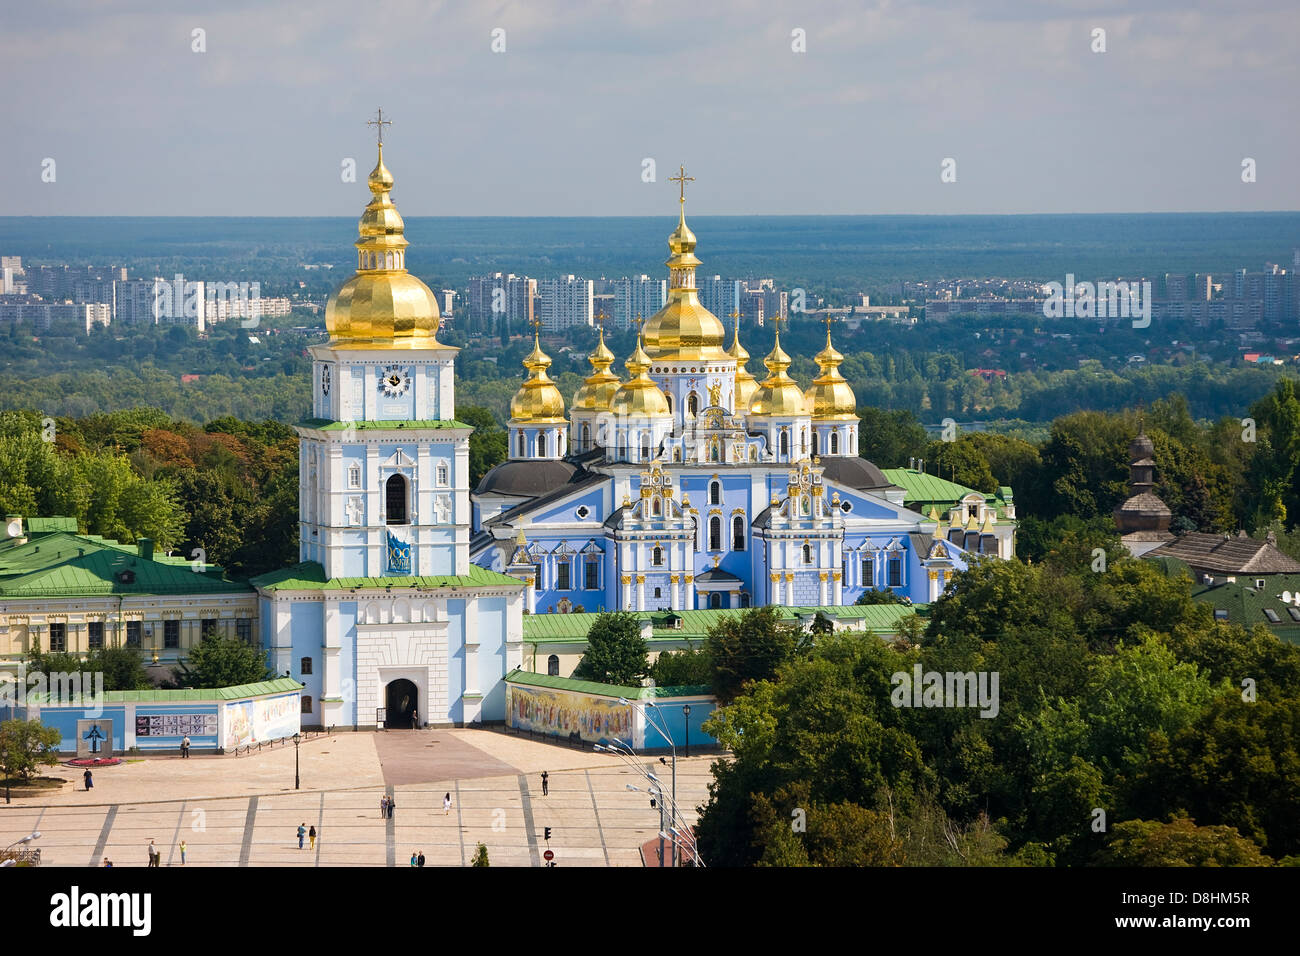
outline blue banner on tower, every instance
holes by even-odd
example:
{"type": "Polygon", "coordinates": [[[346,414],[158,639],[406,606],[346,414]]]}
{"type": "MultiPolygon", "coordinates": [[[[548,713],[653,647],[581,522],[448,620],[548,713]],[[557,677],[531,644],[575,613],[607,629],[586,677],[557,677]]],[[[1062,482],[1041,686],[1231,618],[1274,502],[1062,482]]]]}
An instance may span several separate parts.
{"type": "Polygon", "coordinates": [[[400,541],[391,532],[387,532],[387,565],[386,570],[391,573],[411,574],[411,561],[410,544],[400,541]]]}

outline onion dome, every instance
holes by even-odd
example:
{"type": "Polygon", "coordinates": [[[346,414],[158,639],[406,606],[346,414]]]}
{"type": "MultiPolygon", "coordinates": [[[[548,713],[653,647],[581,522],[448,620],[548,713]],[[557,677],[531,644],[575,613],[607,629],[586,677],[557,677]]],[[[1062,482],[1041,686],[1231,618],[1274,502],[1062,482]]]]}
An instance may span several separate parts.
{"type": "Polygon", "coordinates": [[[511,400],[511,423],[516,424],[561,424],[566,422],[564,400],[557,386],[547,375],[547,370],[553,361],[540,349],[539,333],[535,327],[534,349],[523,359],[523,364],[530,374],[511,400]]]}
{"type": "Polygon", "coordinates": [[[441,318],[435,294],[420,280],[406,272],[404,224],[390,197],[394,179],[384,164],[380,142],[378,163],[367,179],[372,196],[359,223],[359,238],[354,244],[358,251],[358,266],[355,274],[326,303],[326,322],[332,345],[369,349],[447,348],[435,340],[441,318]]]}
{"type": "Polygon", "coordinates": [[[639,335],[634,353],[625,361],[625,366],[632,377],[618,388],[610,403],[609,409],[614,415],[626,418],[636,417],[645,418],[672,418],[666,397],[657,384],[646,374],[651,364],[650,357],[642,347],[641,337],[639,335]]]}
{"type": "Polygon", "coordinates": [[[857,420],[856,409],[856,398],[851,387],[838,370],[845,357],[832,346],[830,328],[828,322],[826,347],[814,357],[821,370],[821,374],[815,378],[805,394],[805,398],[809,412],[814,420],[857,420]]]}
{"type": "Polygon", "coordinates": [[[697,239],[687,225],[684,216],[684,183],[687,179],[683,168],[681,176],[683,191],[680,199],[679,222],[668,241],[671,254],[666,263],[670,272],[668,301],[647,323],[644,330],[645,351],[657,361],[698,361],[723,360],[728,357],[724,349],[725,330],[720,320],[699,302],[694,271],[701,261],[694,255],[697,239]]]}
{"type": "Polygon", "coordinates": [[[728,356],[736,362],[734,407],[738,410],[747,409],[758,384],[754,376],[747,371],[746,364],[750,356],[739,341],[739,312],[731,314],[735,322],[733,342],[727,352],[728,356]]]}
{"type": "Polygon", "coordinates": [[[807,408],[803,392],[798,385],[787,373],[792,358],[780,347],[778,322],[773,350],[763,362],[770,373],[759,385],[749,405],[749,416],[754,417],[798,417],[807,415],[807,408]]]}
{"type": "Polygon", "coordinates": [[[600,330],[598,343],[595,350],[589,354],[588,359],[594,370],[574,394],[571,407],[573,411],[607,411],[612,400],[620,385],[619,377],[611,372],[610,368],[615,360],[615,355],[604,343],[603,326],[600,330]]]}

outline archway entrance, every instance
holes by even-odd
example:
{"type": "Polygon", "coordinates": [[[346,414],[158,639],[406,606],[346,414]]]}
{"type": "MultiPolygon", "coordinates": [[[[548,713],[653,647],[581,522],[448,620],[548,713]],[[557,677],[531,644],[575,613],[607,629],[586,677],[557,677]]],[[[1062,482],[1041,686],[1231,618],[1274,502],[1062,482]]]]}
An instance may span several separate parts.
{"type": "Polygon", "coordinates": [[[405,679],[395,679],[386,686],[386,705],[385,728],[409,729],[412,727],[412,720],[418,704],[418,689],[412,681],[405,679]]]}

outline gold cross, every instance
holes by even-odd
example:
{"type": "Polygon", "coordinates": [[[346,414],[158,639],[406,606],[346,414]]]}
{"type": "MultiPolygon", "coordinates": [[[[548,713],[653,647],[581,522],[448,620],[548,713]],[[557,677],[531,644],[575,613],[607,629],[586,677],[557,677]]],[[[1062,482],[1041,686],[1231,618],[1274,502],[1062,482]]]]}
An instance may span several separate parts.
{"type": "Polygon", "coordinates": [[[695,177],[688,177],[685,173],[684,165],[679,166],[680,172],[678,177],[670,177],[669,181],[679,182],[680,186],[680,203],[684,204],[685,181],[695,181],[695,177]]]}
{"type": "Polygon", "coordinates": [[[728,316],[734,319],[733,326],[738,327],[741,314],[739,311],[734,311],[728,316]]]}
{"type": "Polygon", "coordinates": [[[643,318],[642,314],[638,311],[635,322],[637,328],[638,336],[639,337],[641,333],[643,318]]]}
{"type": "Polygon", "coordinates": [[[373,125],[378,127],[378,145],[382,147],[382,134],[384,125],[392,125],[391,120],[387,121],[382,119],[382,107],[377,112],[377,120],[367,121],[367,125],[373,125]]]}
{"type": "Polygon", "coordinates": [[[599,328],[603,331],[603,325],[606,318],[606,314],[603,309],[598,312],[596,317],[599,328]]]}

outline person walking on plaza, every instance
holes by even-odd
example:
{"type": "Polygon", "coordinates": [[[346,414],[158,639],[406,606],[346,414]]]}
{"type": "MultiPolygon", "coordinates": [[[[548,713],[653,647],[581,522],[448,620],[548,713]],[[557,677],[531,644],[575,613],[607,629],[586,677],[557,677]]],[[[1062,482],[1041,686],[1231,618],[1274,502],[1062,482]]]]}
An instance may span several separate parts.
{"type": "Polygon", "coordinates": [[[395,797],[388,797],[387,810],[388,819],[393,819],[393,812],[395,808],[395,797]]]}
{"type": "Polygon", "coordinates": [[[421,868],[425,866],[425,857],[421,849],[417,858],[417,866],[421,868]]]}
{"type": "Polygon", "coordinates": [[[413,709],[412,716],[412,729],[419,729],[418,713],[418,709],[413,709]]]}
{"type": "Polygon", "coordinates": [[[160,851],[156,848],[154,840],[151,839],[150,843],[147,849],[149,861],[147,865],[151,868],[158,867],[160,856],[160,851]]]}
{"type": "Polygon", "coordinates": [[[544,770],[541,775],[542,791],[543,796],[548,795],[548,773],[544,770]]]}
{"type": "Polygon", "coordinates": [[[297,829],[297,836],[299,849],[304,848],[304,840],[306,833],[305,821],[297,829]]]}
{"type": "Polygon", "coordinates": [[[183,737],[181,744],[181,754],[182,758],[188,758],[190,746],[190,739],[187,735],[183,737]]]}
{"type": "Polygon", "coordinates": [[[445,793],[443,804],[444,808],[444,815],[447,815],[451,809],[452,803],[449,793],[445,793]]]}
{"type": "Polygon", "coordinates": [[[309,848],[314,850],[315,843],[317,835],[316,829],[313,824],[309,829],[308,833],[309,841],[309,848]]]}
{"type": "Polygon", "coordinates": [[[388,809],[389,801],[387,795],[382,795],[381,797],[380,804],[381,818],[386,818],[388,815],[388,809]]]}
{"type": "Polygon", "coordinates": [[[181,860],[181,864],[185,866],[186,858],[186,854],[187,846],[184,840],[182,840],[179,845],[179,848],[181,860]]]}
{"type": "Polygon", "coordinates": [[[418,862],[417,855],[416,851],[413,851],[410,858],[410,866],[414,868],[418,866],[418,862]]]}
{"type": "Polygon", "coordinates": [[[113,864],[106,856],[103,859],[103,864],[102,864],[104,868],[112,868],[113,864]]]}
{"type": "Polygon", "coordinates": [[[93,778],[91,770],[86,769],[83,775],[84,785],[86,791],[93,789],[93,778]]]}

